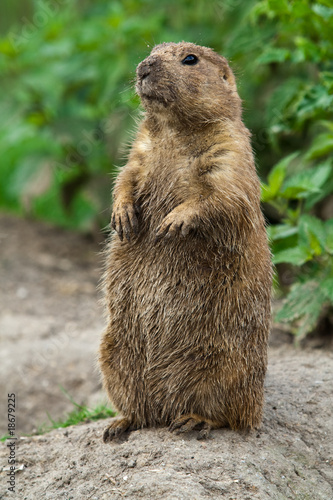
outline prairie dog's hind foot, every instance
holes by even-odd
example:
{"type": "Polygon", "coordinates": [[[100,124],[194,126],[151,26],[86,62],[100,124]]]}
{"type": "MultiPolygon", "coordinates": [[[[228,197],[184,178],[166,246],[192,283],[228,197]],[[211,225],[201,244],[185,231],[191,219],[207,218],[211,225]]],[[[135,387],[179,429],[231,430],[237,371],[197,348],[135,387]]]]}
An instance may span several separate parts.
{"type": "Polygon", "coordinates": [[[104,430],[103,437],[103,442],[106,443],[116,440],[128,432],[136,429],[132,424],[132,422],[125,417],[117,417],[112,419],[108,427],[104,430]]]}
{"type": "Polygon", "coordinates": [[[186,414],[188,415],[183,415],[174,419],[169,428],[170,432],[176,431],[176,434],[179,434],[195,430],[199,431],[197,438],[199,440],[203,439],[207,439],[210,435],[211,430],[215,428],[222,427],[218,423],[206,418],[196,414],[186,414]]]}

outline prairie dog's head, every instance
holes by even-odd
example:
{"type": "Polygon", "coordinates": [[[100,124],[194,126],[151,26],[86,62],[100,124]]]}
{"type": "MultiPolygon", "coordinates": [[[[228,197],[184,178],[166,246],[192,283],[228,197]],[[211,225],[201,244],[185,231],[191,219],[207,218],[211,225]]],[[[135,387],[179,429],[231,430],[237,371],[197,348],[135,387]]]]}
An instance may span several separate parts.
{"type": "Polygon", "coordinates": [[[181,121],[196,124],[208,123],[217,119],[226,118],[232,119],[239,118],[241,114],[241,101],[238,95],[234,76],[225,58],[215,53],[212,49],[185,42],[179,43],[165,43],[155,46],[149,56],[138,65],[136,89],[144,107],[147,111],[152,113],[174,115],[181,121]]]}

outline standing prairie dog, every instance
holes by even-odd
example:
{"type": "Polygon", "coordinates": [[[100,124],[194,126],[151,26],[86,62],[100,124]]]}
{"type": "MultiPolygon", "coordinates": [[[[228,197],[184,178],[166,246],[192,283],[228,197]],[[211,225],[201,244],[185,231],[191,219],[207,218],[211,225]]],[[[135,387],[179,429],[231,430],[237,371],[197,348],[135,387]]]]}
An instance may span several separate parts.
{"type": "Polygon", "coordinates": [[[138,67],[136,88],[145,110],[126,165],[119,174],[114,188],[112,226],[115,231],[107,250],[107,260],[104,280],[108,310],[108,325],[101,342],[100,363],[104,385],[113,404],[121,416],[112,420],[104,433],[104,442],[110,441],[124,432],[148,426],[167,426],[180,432],[197,429],[200,437],[207,437],[211,429],[230,426],[233,430],[258,427],[261,421],[263,405],[263,387],[267,361],[267,340],[270,327],[271,263],[263,216],[260,207],[260,185],[255,168],[248,132],[241,119],[241,104],[234,77],[227,60],[208,48],[183,42],[158,45],[138,67]]]}

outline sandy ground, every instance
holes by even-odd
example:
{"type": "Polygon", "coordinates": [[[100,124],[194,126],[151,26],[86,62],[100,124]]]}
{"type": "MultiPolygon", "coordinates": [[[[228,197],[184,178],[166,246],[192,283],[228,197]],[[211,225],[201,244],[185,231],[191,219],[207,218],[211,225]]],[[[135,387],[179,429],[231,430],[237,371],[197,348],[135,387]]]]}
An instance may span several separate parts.
{"type": "MultiPolygon", "coordinates": [[[[0,393],[1,415],[7,404],[7,393],[15,392],[18,407],[17,424],[20,433],[30,433],[44,422],[49,422],[47,413],[55,420],[74,408],[61,389],[66,389],[77,403],[93,404],[103,399],[96,367],[96,354],[103,325],[103,313],[96,290],[101,273],[100,246],[81,236],[42,225],[5,216],[0,216],[0,337],[1,341],[0,362],[0,381],[5,390],[0,393]]],[[[0,423],[0,435],[5,434],[8,424],[4,417],[0,423]]]]}
{"type": "Polygon", "coordinates": [[[333,353],[331,348],[318,348],[320,342],[309,343],[305,348],[296,350],[288,341],[288,336],[275,333],[272,337],[266,386],[266,404],[263,425],[259,431],[250,433],[236,433],[226,429],[215,431],[207,442],[197,441],[195,432],[185,436],[172,434],[165,429],[142,430],[131,433],[126,441],[105,445],[100,441],[105,421],[56,430],[41,436],[24,437],[48,420],[47,413],[54,419],[63,418],[74,407],[61,389],[65,389],[77,402],[92,406],[105,400],[96,367],[96,353],[104,323],[96,289],[101,272],[100,246],[89,239],[37,223],[3,215],[0,219],[0,385],[1,435],[7,432],[7,393],[16,394],[17,438],[15,449],[17,464],[15,494],[8,491],[8,458],[10,451],[5,442],[0,445],[0,498],[39,499],[116,499],[121,498],[176,499],[224,498],[228,500],[263,499],[333,500],[333,407],[332,403],[333,375],[333,353]]]}

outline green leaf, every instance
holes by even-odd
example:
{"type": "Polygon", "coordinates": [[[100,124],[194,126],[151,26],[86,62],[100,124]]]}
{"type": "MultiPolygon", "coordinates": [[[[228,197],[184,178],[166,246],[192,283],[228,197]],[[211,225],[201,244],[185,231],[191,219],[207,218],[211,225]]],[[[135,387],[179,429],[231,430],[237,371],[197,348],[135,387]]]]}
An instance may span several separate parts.
{"type": "Polygon", "coordinates": [[[329,154],[333,149],[333,133],[322,133],[315,138],[310,148],[307,152],[305,158],[309,160],[313,159],[329,154]]]}
{"type": "Polygon", "coordinates": [[[326,197],[330,195],[333,191],[333,185],[332,166],[331,161],[332,160],[328,159],[319,166],[321,167],[325,165],[327,166],[327,170],[329,174],[326,180],[322,185],[319,193],[310,194],[307,198],[304,207],[304,211],[308,211],[317,203],[326,197]]]}
{"type": "Polygon", "coordinates": [[[281,48],[269,47],[256,59],[256,64],[268,64],[274,62],[276,62],[281,63],[285,61],[289,58],[290,54],[289,50],[281,48]]]}
{"type": "MultiPolygon", "coordinates": [[[[320,74],[320,79],[329,92],[332,93],[333,89],[333,72],[329,71],[322,71],[320,74]]],[[[333,128],[330,128],[330,130],[333,130],[333,128]]]]}
{"type": "Polygon", "coordinates": [[[324,223],[316,217],[309,215],[305,214],[300,217],[299,222],[299,245],[302,246],[308,246],[308,247],[313,255],[320,255],[325,248],[326,242],[326,235],[324,223]]]}
{"type": "Polygon", "coordinates": [[[283,191],[281,192],[281,196],[286,199],[299,199],[306,198],[310,194],[317,193],[321,192],[319,191],[321,190],[313,186],[312,185],[310,181],[306,182],[304,180],[303,185],[295,186],[289,186],[285,187],[283,191]]]}
{"type": "Polygon", "coordinates": [[[312,254],[306,246],[296,246],[298,247],[290,248],[286,249],[279,252],[273,256],[273,263],[275,264],[284,263],[288,263],[292,264],[296,266],[301,266],[307,261],[312,259],[312,254]]]}
{"type": "Polygon", "coordinates": [[[292,8],[292,14],[296,19],[302,18],[300,19],[312,17],[312,13],[310,9],[309,8],[308,2],[298,1],[299,2],[294,2],[292,8]]]}
{"type": "Polygon", "coordinates": [[[314,43],[310,40],[308,38],[301,36],[299,36],[295,38],[295,44],[298,48],[298,50],[303,56],[303,60],[309,60],[317,62],[321,61],[320,60],[321,55],[320,46],[318,46],[318,43],[314,43]]]}
{"type": "Polygon", "coordinates": [[[305,83],[303,78],[292,77],[280,82],[269,98],[265,111],[267,123],[271,127],[289,128],[286,122],[287,118],[288,106],[297,99],[299,94],[303,91],[305,83]]]}
{"type": "Polygon", "coordinates": [[[329,219],[331,220],[325,221],[324,225],[326,234],[326,249],[329,253],[333,255],[333,219],[329,219]]]}
{"type": "Polygon", "coordinates": [[[261,201],[264,202],[270,201],[270,200],[274,198],[274,195],[272,195],[270,188],[267,184],[263,183],[261,185],[261,201]]]}
{"type": "Polygon", "coordinates": [[[333,302],[333,278],[327,278],[321,283],[320,284],[320,289],[327,299],[329,299],[332,304],[333,302]]]}
{"type": "Polygon", "coordinates": [[[268,0],[267,2],[269,7],[274,13],[279,15],[286,14],[290,14],[290,6],[288,1],[286,0],[268,0]]]}
{"type": "Polygon", "coordinates": [[[285,178],[288,166],[293,160],[293,159],[297,157],[299,153],[295,152],[283,159],[275,165],[268,176],[268,185],[263,185],[262,188],[263,189],[262,194],[262,201],[268,201],[276,197],[285,178]]]}
{"type": "Polygon", "coordinates": [[[297,283],[293,285],[290,292],[286,298],[282,307],[275,316],[275,321],[288,322],[293,322],[295,326],[295,333],[298,339],[300,339],[313,330],[317,322],[323,307],[323,306],[327,300],[325,295],[321,290],[317,281],[312,280],[304,283],[297,283]]]}
{"type": "Polygon", "coordinates": [[[312,184],[317,188],[321,188],[324,184],[330,177],[332,172],[332,167],[330,163],[323,163],[313,168],[306,171],[308,178],[312,180],[312,184]]]}
{"type": "Polygon", "coordinates": [[[274,195],[275,194],[276,194],[284,181],[288,165],[296,155],[294,154],[290,156],[292,157],[287,157],[282,160],[277,164],[274,167],[271,171],[268,177],[268,179],[269,185],[274,195]]]}
{"type": "Polygon", "coordinates": [[[294,235],[298,233],[298,227],[285,224],[281,224],[281,225],[270,226],[269,228],[270,230],[269,234],[270,238],[274,241],[284,239],[294,235]]]}
{"type": "Polygon", "coordinates": [[[297,126],[301,126],[308,120],[312,120],[316,119],[319,114],[320,118],[324,112],[326,115],[331,108],[333,104],[333,95],[329,95],[329,90],[323,85],[319,84],[315,85],[312,84],[307,91],[302,97],[297,104],[293,112],[297,121],[297,126]]]}
{"type": "Polygon", "coordinates": [[[332,169],[331,164],[323,163],[322,165],[309,169],[305,170],[294,175],[285,181],[281,190],[281,197],[288,199],[297,199],[306,198],[310,194],[320,192],[320,189],[330,176],[332,169]]]}
{"type": "MultiPolygon", "coordinates": [[[[328,120],[322,120],[318,123],[322,126],[328,130],[333,133],[333,122],[328,120]]],[[[331,76],[333,80],[333,72],[331,75],[331,76]]]]}
{"type": "Polygon", "coordinates": [[[317,3],[312,6],[313,13],[314,12],[321,17],[326,20],[330,19],[333,15],[333,9],[332,7],[328,7],[317,3]]]}

